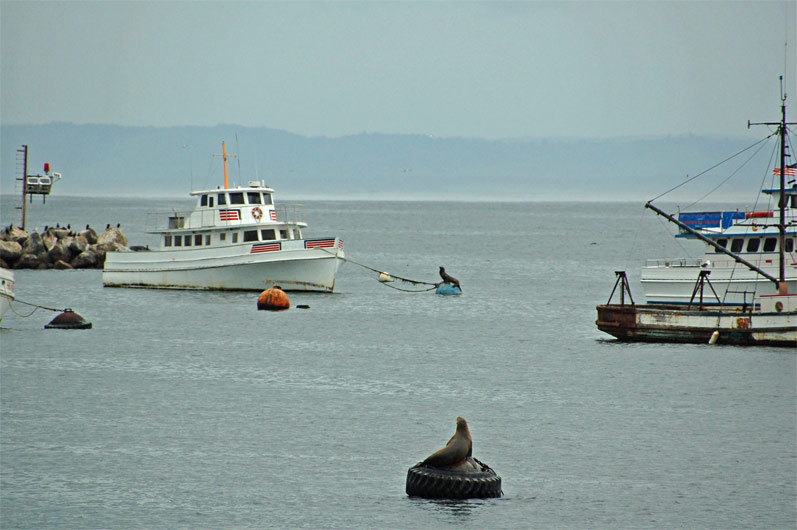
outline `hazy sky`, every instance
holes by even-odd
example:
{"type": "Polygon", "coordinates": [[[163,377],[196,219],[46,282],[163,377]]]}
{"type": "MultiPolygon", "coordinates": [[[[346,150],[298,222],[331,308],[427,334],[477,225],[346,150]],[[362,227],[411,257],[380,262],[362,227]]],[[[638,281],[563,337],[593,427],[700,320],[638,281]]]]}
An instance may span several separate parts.
{"type": "Polygon", "coordinates": [[[643,134],[742,134],[748,121],[778,119],[779,77],[784,71],[792,109],[797,109],[796,2],[415,2],[13,2],[1,0],[0,120],[4,125],[60,121],[148,126],[235,124],[276,128],[310,136],[337,136],[369,132],[493,138],[567,136],[599,138],[643,134]]]}

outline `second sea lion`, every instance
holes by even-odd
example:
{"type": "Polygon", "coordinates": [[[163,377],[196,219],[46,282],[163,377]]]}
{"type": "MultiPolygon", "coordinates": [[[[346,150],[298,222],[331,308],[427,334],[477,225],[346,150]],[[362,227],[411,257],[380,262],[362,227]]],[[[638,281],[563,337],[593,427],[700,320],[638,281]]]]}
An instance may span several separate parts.
{"type": "Polygon", "coordinates": [[[472,440],[466,420],[462,417],[458,417],[456,431],[445,447],[435,452],[424,460],[421,465],[430,467],[443,468],[455,465],[472,455],[472,440]]]}

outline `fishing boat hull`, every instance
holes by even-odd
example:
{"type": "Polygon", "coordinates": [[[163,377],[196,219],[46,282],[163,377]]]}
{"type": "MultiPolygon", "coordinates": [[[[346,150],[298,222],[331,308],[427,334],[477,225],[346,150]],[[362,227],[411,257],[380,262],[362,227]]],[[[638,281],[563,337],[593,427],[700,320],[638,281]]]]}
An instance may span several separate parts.
{"type": "Polygon", "coordinates": [[[4,268],[0,268],[0,322],[10,306],[11,302],[15,299],[14,288],[15,281],[13,272],[4,268]]]}
{"type": "Polygon", "coordinates": [[[246,245],[205,249],[138,252],[108,252],[103,272],[103,285],[110,287],[138,287],[145,288],[261,291],[278,284],[285,291],[333,292],[339,263],[344,257],[342,246],[336,239],[333,248],[305,248],[303,241],[287,241],[282,243],[282,250],[265,252],[255,252],[256,246],[246,245]]]}
{"type": "Polygon", "coordinates": [[[764,345],[797,347],[797,313],[795,295],[785,297],[775,296],[762,299],[761,304],[764,310],[752,312],[732,308],[692,309],[676,308],[660,305],[611,304],[597,306],[598,317],[596,323],[599,330],[613,336],[622,341],[643,342],[710,343],[744,345],[764,345]],[[779,303],[780,311],[771,306],[779,303]]]}

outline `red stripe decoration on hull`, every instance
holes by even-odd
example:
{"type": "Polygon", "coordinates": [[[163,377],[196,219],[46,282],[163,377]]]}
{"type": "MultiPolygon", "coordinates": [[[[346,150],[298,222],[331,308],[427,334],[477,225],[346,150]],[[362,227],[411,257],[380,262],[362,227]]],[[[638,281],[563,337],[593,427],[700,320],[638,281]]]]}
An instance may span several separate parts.
{"type": "Polygon", "coordinates": [[[276,211],[272,210],[270,212],[270,217],[272,221],[277,221],[277,216],[276,211]]]}
{"type": "Polygon", "coordinates": [[[253,245],[249,253],[259,253],[277,251],[281,251],[281,243],[259,243],[253,245]]]}
{"type": "Polygon", "coordinates": [[[223,221],[240,221],[240,210],[219,210],[220,220],[223,221]]]}
{"type": "Polygon", "coordinates": [[[334,248],[335,244],[335,239],[321,239],[317,240],[305,240],[305,249],[318,248],[334,248]]]}

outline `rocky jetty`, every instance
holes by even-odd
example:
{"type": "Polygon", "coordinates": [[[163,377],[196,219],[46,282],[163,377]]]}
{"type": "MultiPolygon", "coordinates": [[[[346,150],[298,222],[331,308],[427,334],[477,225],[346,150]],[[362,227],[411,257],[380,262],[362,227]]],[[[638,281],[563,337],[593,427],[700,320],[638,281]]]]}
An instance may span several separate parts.
{"type": "Polygon", "coordinates": [[[118,227],[107,226],[100,234],[88,226],[83,230],[75,232],[69,227],[46,227],[42,234],[35,231],[28,233],[13,225],[0,230],[0,266],[11,269],[65,269],[102,268],[105,260],[106,253],[110,251],[131,252],[127,238],[118,227]]]}

